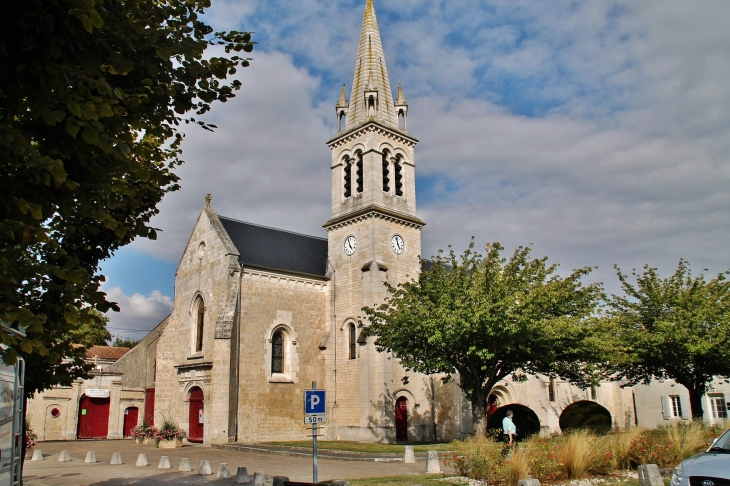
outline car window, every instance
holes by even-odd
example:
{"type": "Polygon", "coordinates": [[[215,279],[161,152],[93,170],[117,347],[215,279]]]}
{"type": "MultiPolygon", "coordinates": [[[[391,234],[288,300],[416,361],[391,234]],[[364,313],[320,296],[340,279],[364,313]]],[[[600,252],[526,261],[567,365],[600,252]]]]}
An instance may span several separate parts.
{"type": "Polygon", "coordinates": [[[730,429],[728,429],[717,441],[712,447],[714,450],[714,448],[723,449],[730,449],[730,429]]]}

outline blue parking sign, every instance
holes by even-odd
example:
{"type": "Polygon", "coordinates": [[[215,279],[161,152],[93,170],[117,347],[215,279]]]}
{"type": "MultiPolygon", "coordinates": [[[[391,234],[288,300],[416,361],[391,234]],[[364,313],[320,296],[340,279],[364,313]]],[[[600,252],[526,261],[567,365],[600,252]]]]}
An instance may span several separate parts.
{"type": "Polygon", "coordinates": [[[326,390],[304,390],[304,409],[305,415],[318,415],[326,413],[326,390]]]}

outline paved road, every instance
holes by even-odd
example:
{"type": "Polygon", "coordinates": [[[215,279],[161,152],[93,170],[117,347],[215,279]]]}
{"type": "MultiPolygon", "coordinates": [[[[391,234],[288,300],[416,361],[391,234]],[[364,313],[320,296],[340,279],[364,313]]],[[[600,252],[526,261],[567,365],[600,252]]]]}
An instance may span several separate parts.
{"type": "MultiPolygon", "coordinates": [[[[172,484],[181,485],[233,485],[233,479],[217,479],[216,475],[220,463],[227,463],[234,478],[238,466],[245,466],[252,477],[255,471],[263,471],[269,480],[275,475],[287,476],[294,481],[312,481],[312,458],[271,455],[252,452],[223,450],[195,445],[169,450],[157,449],[152,445],[138,445],[129,440],[103,440],[99,441],[66,441],[40,442],[35,448],[43,451],[44,461],[25,460],[24,481],[27,486],[115,486],[132,485],[147,486],[172,484]],[[197,471],[202,460],[209,460],[214,473],[210,476],[198,476],[197,471]],[[183,473],[176,472],[182,457],[189,458],[194,472],[183,473]],[[169,457],[173,469],[164,470],[156,468],[162,455],[169,457]],[[124,465],[109,465],[113,452],[121,452],[124,465]],[[150,467],[135,467],[137,454],[145,454],[150,467]],[[83,463],[88,451],[94,451],[99,462],[95,464],[83,463]],[[67,449],[71,458],[71,462],[58,462],[59,453],[67,449]]],[[[344,479],[415,474],[424,474],[425,462],[420,461],[415,464],[405,464],[397,462],[359,462],[322,459],[319,463],[319,480],[344,479]]]]}

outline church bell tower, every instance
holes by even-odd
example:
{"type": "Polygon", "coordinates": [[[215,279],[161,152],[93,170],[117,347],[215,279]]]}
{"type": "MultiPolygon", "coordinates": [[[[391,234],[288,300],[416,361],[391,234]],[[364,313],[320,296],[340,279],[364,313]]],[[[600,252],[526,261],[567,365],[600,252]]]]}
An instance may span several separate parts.
{"type": "Polygon", "coordinates": [[[331,218],[324,226],[328,233],[331,301],[330,320],[335,339],[334,367],[328,367],[328,388],[335,390],[332,430],[336,439],[370,441],[395,440],[395,425],[388,420],[393,414],[393,395],[401,388],[402,368],[389,354],[376,352],[373,338],[364,339],[361,334],[364,326],[362,307],[381,304],[386,296],[385,282],[394,285],[416,278],[420,270],[421,239],[420,230],[426,224],[417,217],[416,206],[414,147],[418,141],[407,131],[408,106],[400,84],[395,101],[392,93],[375,12],[372,0],[367,0],[349,103],[343,85],[336,107],[338,134],[327,143],[331,150],[331,218]]]}

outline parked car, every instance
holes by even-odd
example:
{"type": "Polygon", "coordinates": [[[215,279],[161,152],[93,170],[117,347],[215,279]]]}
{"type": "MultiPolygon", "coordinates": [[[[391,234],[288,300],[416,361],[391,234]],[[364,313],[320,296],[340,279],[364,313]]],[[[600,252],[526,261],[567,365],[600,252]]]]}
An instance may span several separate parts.
{"type": "Polygon", "coordinates": [[[671,481],[672,486],[730,486],[730,428],[709,446],[707,451],[687,459],[678,465],[674,471],[671,481]]]}

